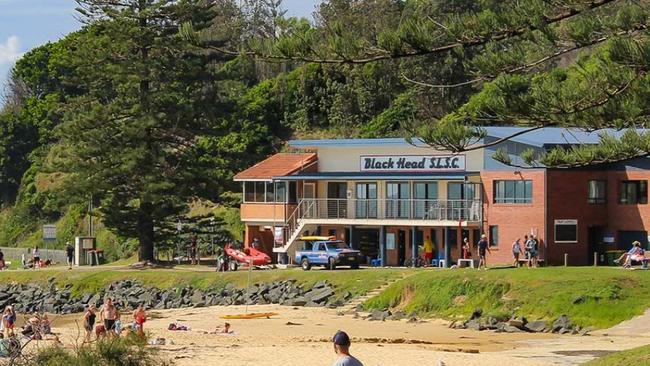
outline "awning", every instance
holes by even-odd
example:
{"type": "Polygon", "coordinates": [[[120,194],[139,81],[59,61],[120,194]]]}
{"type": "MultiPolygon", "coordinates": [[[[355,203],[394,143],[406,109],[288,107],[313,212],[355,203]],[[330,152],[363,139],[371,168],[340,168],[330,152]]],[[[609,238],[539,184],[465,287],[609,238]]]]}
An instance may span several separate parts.
{"type": "Polygon", "coordinates": [[[305,172],[303,173],[286,176],[279,176],[273,177],[273,180],[289,181],[312,180],[354,180],[358,181],[369,180],[464,180],[466,177],[479,175],[479,172],[468,172],[462,173],[454,172],[428,173],[416,172],[412,173],[398,172],[312,172],[314,173],[305,172]]]}
{"type": "Polygon", "coordinates": [[[314,164],[317,160],[317,155],[314,153],[278,153],[235,175],[234,181],[270,181],[277,176],[281,177],[298,172],[314,164]]]}

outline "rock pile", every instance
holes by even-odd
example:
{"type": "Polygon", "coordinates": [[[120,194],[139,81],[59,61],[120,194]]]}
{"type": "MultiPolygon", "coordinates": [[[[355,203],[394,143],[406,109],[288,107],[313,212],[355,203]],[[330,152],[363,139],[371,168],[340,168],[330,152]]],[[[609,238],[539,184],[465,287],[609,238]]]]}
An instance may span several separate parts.
{"type": "Polygon", "coordinates": [[[480,331],[487,330],[492,330],[496,332],[505,332],[509,333],[526,332],[533,332],[538,333],[545,332],[549,332],[561,334],[577,334],[586,335],[593,329],[589,328],[582,329],[578,326],[574,326],[566,315],[562,315],[550,324],[544,320],[529,321],[524,317],[520,317],[514,316],[508,319],[494,317],[492,316],[483,317],[482,309],[476,309],[468,320],[459,322],[452,322],[449,328],[460,329],[468,329],[480,331]]]}
{"type": "Polygon", "coordinates": [[[375,310],[371,311],[368,315],[363,318],[370,321],[402,320],[406,319],[410,322],[414,322],[418,321],[417,314],[413,312],[409,314],[403,311],[392,312],[387,309],[382,310],[375,310]]]}
{"type": "Polygon", "coordinates": [[[253,285],[247,289],[238,289],[231,283],[220,289],[202,290],[189,286],[162,290],[152,287],[146,287],[140,282],[128,280],[118,281],[95,293],[86,293],[80,296],[73,296],[71,292],[71,284],[59,289],[51,278],[46,288],[31,284],[0,284],[0,309],[14,304],[16,311],[23,313],[38,311],[61,314],[82,312],[87,305],[93,303],[100,307],[106,298],[111,297],[118,306],[124,308],[134,308],[143,303],[149,308],[162,309],[223,305],[221,306],[251,304],[280,304],[290,306],[328,306],[335,307],[343,305],[342,301],[334,301],[334,288],[326,281],[322,281],[307,289],[292,280],[287,280],[253,285]]]}

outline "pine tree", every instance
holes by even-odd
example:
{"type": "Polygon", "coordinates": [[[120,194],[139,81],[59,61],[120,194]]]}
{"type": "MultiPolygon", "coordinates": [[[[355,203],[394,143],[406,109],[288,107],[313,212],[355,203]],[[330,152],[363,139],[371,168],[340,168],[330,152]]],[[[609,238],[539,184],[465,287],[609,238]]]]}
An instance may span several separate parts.
{"type": "Polygon", "coordinates": [[[67,173],[69,193],[99,196],[101,213],[105,224],[124,237],[139,238],[139,260],[153,260],[154,242],[163,240],[178,215],[184,211],[190,198],[215,187],[209,167],[201,161],[201,138],[214,130],[221,102],[212,82],[211,61],[177,35],[182,23],[191,22],[198,29],[209,27],[215,15],[209,1],[193,0],[77,0],[81,19],[92,26],[93,35],[76,50],[74,79],[68,81],[79,86],[85,93],[66,104],[64,123],[56,130],[60,141],[51,154],[52,164],[55,170],[67,173]]]}

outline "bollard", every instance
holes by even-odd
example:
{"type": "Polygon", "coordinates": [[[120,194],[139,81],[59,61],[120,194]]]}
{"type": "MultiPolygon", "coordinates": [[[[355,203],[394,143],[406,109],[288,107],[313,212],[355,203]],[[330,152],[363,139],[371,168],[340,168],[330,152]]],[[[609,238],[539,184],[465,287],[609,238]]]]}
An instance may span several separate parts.
{"type": "Polygon", "coordinates": [[[566,252],[564,255],[564,266],[567,267],[568,265],[568,255],[566,252]]]}
{"type": "Polygon", "coordinates": [[[598,263],[598,253],[596,252],[594,252],[594,266],[597,267],[598,263]]]}

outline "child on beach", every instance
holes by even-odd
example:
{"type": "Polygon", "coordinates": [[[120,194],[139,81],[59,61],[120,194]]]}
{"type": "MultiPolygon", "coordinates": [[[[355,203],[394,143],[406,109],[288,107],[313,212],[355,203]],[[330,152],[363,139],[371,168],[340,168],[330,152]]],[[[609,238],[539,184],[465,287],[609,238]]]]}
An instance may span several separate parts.
{"type": "Polygon", "coordinates": [[[96,312],[95,314],[96,309],[94,304],[90,304],[84,314],[84,322],[85,338],[84,343],[90,343],[91,341],[92,333],[94,328],[96,317],[96,312]]]}
{"type": "Polygon", "coordinates": [[[140,304],[136,310],[134,310],[133,315],[134,322],[135,326],[135,329],[138,335],[139,336],[143,337],[144,335],[143,326],[147,319],[143,304],[140,304]]]}

